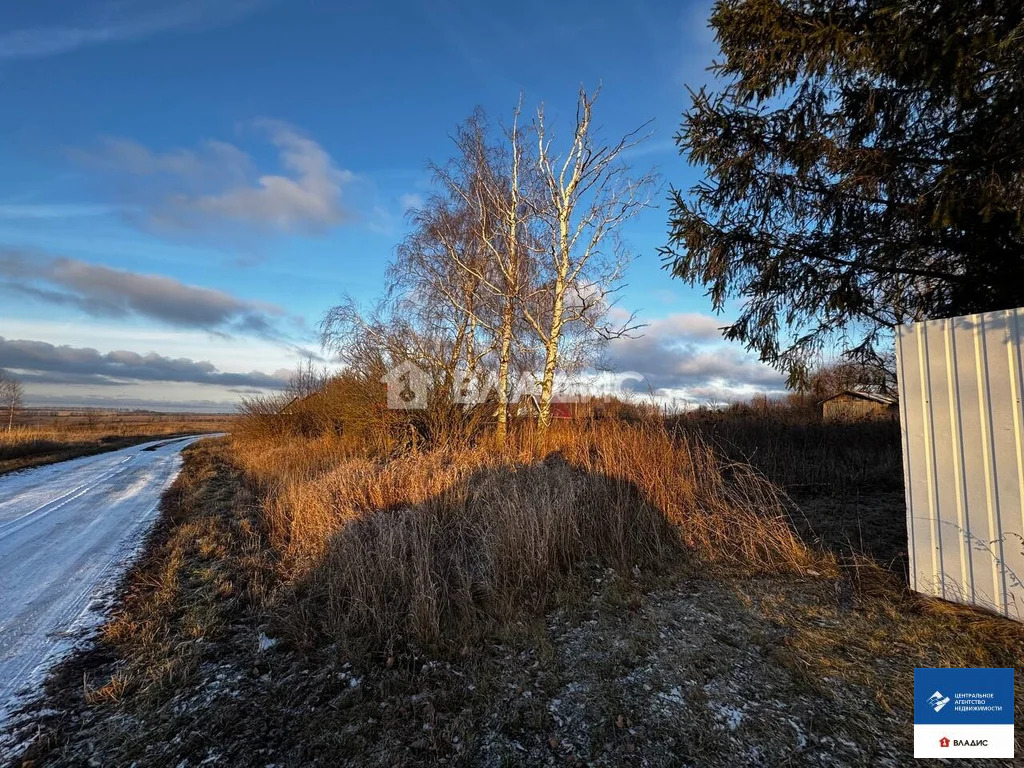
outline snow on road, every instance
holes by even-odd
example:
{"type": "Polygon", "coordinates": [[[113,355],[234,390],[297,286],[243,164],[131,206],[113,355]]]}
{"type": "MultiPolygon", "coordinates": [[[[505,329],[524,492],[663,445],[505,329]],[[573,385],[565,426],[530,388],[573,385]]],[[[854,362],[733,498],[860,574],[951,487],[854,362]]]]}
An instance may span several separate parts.
{"type": "Polygon", "coordinates": [[[199,436],[141,444],[130,448],[0,476],[0,730],[21,697],[39,686],[49,668],[103,620],[103,603],[138,550],[155,517],[161,496],[181,468],[180,451],[199,436]]]}

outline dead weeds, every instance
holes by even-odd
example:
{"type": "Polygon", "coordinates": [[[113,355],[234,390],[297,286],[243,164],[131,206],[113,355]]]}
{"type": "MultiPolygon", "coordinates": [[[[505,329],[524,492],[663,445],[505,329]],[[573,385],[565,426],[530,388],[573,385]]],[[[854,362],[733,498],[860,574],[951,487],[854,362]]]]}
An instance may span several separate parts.
{"type": "Polygon", "coordinates": [[[662,443],[656,434],[616,432],[595,436],[563,435],[556,446],[522,444],[500,457],[474,450],[419,452],[390,463],[357,456],[330,437],[276,445],[206,441],[190,448],[144,557],[130,573],[123,601],[96,647],[59,667],[33,725],[39,732],[25,757],[38,765],[596,765],[600,766],[917,765],[912,759],[912,678],[914,666],[1016,666],[1020,686],[1024,628],[1009,621],[910,594],[892,573],[865,559],[832,557],[802,543],[787,525],[787,499],[744,466],[723,462],[698,444],[662,443]]]}

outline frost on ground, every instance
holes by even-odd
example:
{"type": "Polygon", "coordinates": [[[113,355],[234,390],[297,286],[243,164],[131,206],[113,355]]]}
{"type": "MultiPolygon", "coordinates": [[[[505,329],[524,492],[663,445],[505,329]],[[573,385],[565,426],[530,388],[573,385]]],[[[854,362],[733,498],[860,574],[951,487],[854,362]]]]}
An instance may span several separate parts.
{"type": "MultiPolygon", "coordinates": [[[[253,628],[236,627],[235,636],[204,644],[195,671],[184,686],[104,706],[77,706],[38,718],[42,730],[61,742],[52,763],[72,765],[90,758],[94,764],[227,765],[453,765],[736,766],[740,765],[879,766],[912,764],[909,718],[883,711],[870,693],[836,679],[812,688],[776,652],[785,632],[739,598],[730,584],[691,579],[649,591],[637,591],[608,574],[597,576],[590,602],[549,613],[544,626],[522,627],[497,644],[445,660],[405,657],[352,662],[343,660],[335,647],[299,653],[253,628]]],[[[116,667],[92,668],[90,678],[117,675],[116,667]]],[[[76,671],[66,695],[81,687],[82,671],[76,671]]]]}
{"type": "Polygon", "coordinates": [[[523,740],[495,731],[486,750],[495,765],[519,750],[524,763],[578,761],[593,765],[702,766],[773,765],[788,762],[819,766],[898,765],[905,746],[885,733],[900,724],[877,710],[870,696],[835,681],[835,696],[824,699],[810,691],[771,652],[782,636],[720,583],[686,582],[648,595],[619,610],[611,610],[599,595],[581,621],[561,611],[549,616],[548,631],[561,684],[549,691],[547,705],[552,727],[548,744],[526,749],[523,740]]]}
{"type": "Polygon", "coordinates": [[[837,575],[751,575],[668,564],[656,573],[578,569],[560,592],[536,598],[552,608],[543,615],[527,614],[485,641],[441,649],[365,648],[357,656],[350,646],[294,632],[274,599],[290,600],[272,550],[260,537],[258,501],[232,464],[229,444],[209,440],[189,450],[187,463],[168,497],[168,525],[158,528],[96,645],[62,662],[47,684],[47,696],[18,729],[33,740],[23,757],[35,765],[286,766],[562,766],[850,766],[929,765],[912,757],[912,669],[927,666],[1015,666],[1024,637],[1016,623],[912,597],[889,584],[890,574],[859,566],[837,575]]]}
{"type": "MultiPolygon", "coordinates": [[[[0,476],[0,727],[11,716],[15,725],[25,717],[15,715],[19,706],[38,689],[49,668],[83,643],[104,618],[115,585],[132,560],[154,520],[161,495],[181,468],[180,450],[188,441],[159,442],[0,476]]],[[[0,758],[17,747],[0,734],[0,758]]]]}

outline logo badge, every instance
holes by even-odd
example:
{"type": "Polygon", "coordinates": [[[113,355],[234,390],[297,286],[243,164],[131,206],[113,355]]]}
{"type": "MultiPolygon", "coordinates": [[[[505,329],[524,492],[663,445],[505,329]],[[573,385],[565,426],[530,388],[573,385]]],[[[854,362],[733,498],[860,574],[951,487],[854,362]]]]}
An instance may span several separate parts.
{"type": "Polygon", "coordinates": [[[1009,759],[1014,757],[1014,670],[1010,668],[917,668],[914,673],[914,758],[986,758],[1009,759]]]}
{"type": "Polygon", "coordinates": [[[936,713],[940,712],[944,706],[949,703],[950,699],[945,697],[941,692],[937,691],[929,697],[928,701],[936,713]]]}

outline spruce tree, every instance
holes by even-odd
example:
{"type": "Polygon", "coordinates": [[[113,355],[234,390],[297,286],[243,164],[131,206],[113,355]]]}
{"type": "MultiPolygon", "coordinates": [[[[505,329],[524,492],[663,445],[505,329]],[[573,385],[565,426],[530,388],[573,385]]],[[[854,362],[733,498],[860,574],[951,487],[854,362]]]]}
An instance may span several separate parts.
{"type": "Polygon", "coordinates": [[[786,371],[797,384],[817,353],[841,350],[854,359],[874,360],[898,322],[1024,306],[1024,2],[1012,0],[718,0],[710,17],[724,58],[712,66],[716,84],[695,92],[676,141],[692,163],[705,169],[705,179],[687,191],[673,190],[669,243],[663,251],[674,274],[708,290],[717,309],[738,308],[738,318],[725,332],[786,371]]]}

